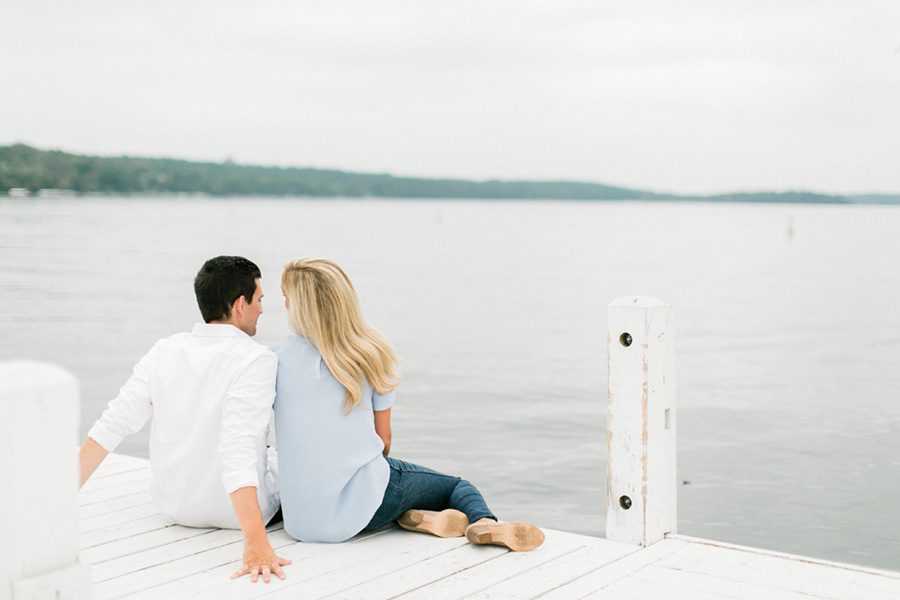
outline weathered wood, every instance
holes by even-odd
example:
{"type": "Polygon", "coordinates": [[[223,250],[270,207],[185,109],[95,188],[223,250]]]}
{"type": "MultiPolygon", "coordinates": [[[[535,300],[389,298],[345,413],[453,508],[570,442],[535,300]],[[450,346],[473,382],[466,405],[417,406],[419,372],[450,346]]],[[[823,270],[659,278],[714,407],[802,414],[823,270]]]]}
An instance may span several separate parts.
{"type": "MultiPolygon", "coordinates": [[[[162,598],[190,597],[200,592],[204,592],[213,597],[224,596],[227,590],[236,589],[246,597],[253,598],[272,591],[279,583],[260,591],[253,592],[252,586],[245,585],[246,581],[233,581],[228,577],[240,567],[240,559],[232,555],[230,559],[213,568],[209,568],[160,584],[152,584],[140,592],[128,596],[129,600],[155,600],[162,598]]],[[[276,547],[277,554],[295,562],[287,568],[291,574],[290,579],[295,578],[297,572],[311,577],[310,570],[317,566],[308,562],[310,558],[331,553],[333,558],[322,560],[320,564],[336,567],[345,553],[352,554],[358,543],[364,540],[388,533],[384,530],[361,534],[343,544],[303,543],[290,540],[276,547]]]]}
{"type": "MultiPolygon", "coordinates": [[[[191,552],[184,552],[184,548],[174,549],[172,555],[154,553],[155,562],[148,561],[146,556],[136,555],[135,562],[129,562],[127,556],[122,557],[113,567],[120,575],[94,583],[92,592],[95,600],[124,597],[208,570],[230,564],[232,572],[239,567],[242,548],[241,541],[237,540],[223,545],[212,544],[204,545],[195,542],[191,552]]],[[[278,553],[285,544],[296,544],[281,530],[273,531],[269,529],[269,541],[278,553]]],[[[95,575],[94,570],[108,563],[102,563],[92,569],[92,578],[107,575],[112,571],[108,571],[95,575]]],[[[184,593],[176,592],[168,597],[175,598],[184,597],[184,593]]],[[[226,576],[223,582],[232,583],[226,576]]],[[[153,596],[157,598],[166,596],[153,596]]]]}
{"type": "Polygon", "coordinates": [[[826,563],[802,557],[797,557],[750,548],[741,549],[710,543],[692,543],[681,552],[659,561],[659,566],[722,578],[738,584],[752,585],[764,581],[781,590],[808,595],[846,600],[884,600],[900,598],[900,573],[881,572],[839,563],[826,563]]]}
{"type": "MultiPolygon", "coordinates": [[[[376,538],[373,543],[362,542],[356,546],[366,551],[366,557],[358,556],[356,560],[347,561],[345,555],[327,556],[325,569],[321,564],[323,560],[316,561],[316,557],[299,563],[299,568],[293,570],[294,575],[285,582],[278,582],[280,588],[272,595],[272,599],[292,600],[300,596],[306,599],[322,598],[333,595],[341,598],[344,591],[376,578],[386,572],[394,571],[420,562],[427,557],[452,550],[467,543],[464,537],[444,539],[424,534],[407,535],[406,531],[397,531],[376,538]],[[304,566],[318,574],[309,578],[310,572],[304,573],[304,566]],[[336,562],[343,567],[334,568],[336,562]]],[[[199,598],[219,599],[247,598],[247,595],[233,596],[229,595],[203,595],[199,598]]]]}
{"type": "MultiPolygon", "coordinates": [[[[533,552],[521,553],[504,553],[493,559],[462,571],[436,580],[429,584],[412,590],[401,597],[405,600],[428,600],[466,597],[518,576],[546,563],[568,555],[587,546],[594,538],[556,531],[545,530],[546,539],[544,544],[533,552]]],[[[633,552],[633,547],[618,544],[623,552],[633,552]]]]}
{"type": "Polygon", "coordinates": [[[123,496],[110,498],[83,506],[77,507],[77,514],[79,519],[85,519],[102,516],[106,516],[118,511],[134,508],[141,506],[154,506],[150,494],[146,492],[139,492],[123,496]]]}
{"type": "Polygon", "coordinates": [[[642,297],[624,297],[610,303],[608,315],[608,467],[606,537],[612,540],[647,546],[676,531],[676,481],[674,333],[671,307],[654,298],[642,297]]]}
{"type": "Polygon", "coordinates": [[[692,600],[710,597],[715,598],[729,598],[737,600],[810,600],[810,595],[779,589],[780,582],[761,575],[751,582],[737,582],[714,575],[700,574],[653,564],[613,583],[604,589],[614,594],[631,592],[638,590],[646,597],[655,598],[684,597],[692,600]]]}
{"type": "MultiPolygon", "coordinates": [[[[187,598],[218,600],[265,598],[428,598],[540,598],[547,600],[575,598],[623,599],[657,597],[686,598],[769,598],[787,600],[813,597],[900,598],[900,573],[880,571],[675,535],[648,547],[549,530],[544,545],[530,553],[509,553],[498,547],[470,547],[463,538],[447,540],[395,529],[361,535],[343,544],[314,544],[297,542],[276,527],[269,527],[270,539],[278,554],[295,561],[286,570],[288,580],[251,584],[247,578],[232,581],[227,577],[239,567],[242,548],[239,531],[203,531],[171,525],[159,514],[123,522],[123,536],[93,546],[89,556],[95,581],[93,592],[95,600],[118,598],[146,600],[187,598]]],[[[108,536],[116,529],[114,524],[97,530],[108,536]]]]}
{"type": "Polygon", "coordinates": [[[451,550],[431,556],[413,564],[383,574],[353,587],[340,592],[340,598],[348,600],[377,600],[393,598],[402,594],[409,590],[425,586],[433,582],[490,562],[499,557],[508,555],[507,550],[494,546],[477,546],[465,543],[451,550]]]}
{"type": "Polygon", "coordinates": [[[74,377],[59,367],[26,361],[0,363],[0,464],[0,481],[4,482],[0,499],[0,600],[40,598],[53,598],[61,600],[86,598],[90,592],[87,571],[78,561],[78,523],[76,519],[77,461],[72,449],[77,443],[79,411],[79,388],[74,377]]]}
{"type": "Polygon", "coordinates": [[[686,547],[687,543],[674,540],[664,540],[648,548],[642,549],[632,547],[632,551],[602,565],[595,565],[594,569],[578,577],[574,577],[568,582],[547,593],[543,598],[547,600],[566,600],[570,598],[581,598],[586,596],[634,573],[686,547]]]}

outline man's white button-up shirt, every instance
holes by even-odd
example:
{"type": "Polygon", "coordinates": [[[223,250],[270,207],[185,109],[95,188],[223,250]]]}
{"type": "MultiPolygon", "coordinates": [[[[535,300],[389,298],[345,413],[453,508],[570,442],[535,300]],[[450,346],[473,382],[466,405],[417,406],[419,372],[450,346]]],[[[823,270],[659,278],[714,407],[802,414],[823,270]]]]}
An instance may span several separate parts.
{"type": "Polygon", "coordinates": [[[150,493],[160,512],[175,522],[186,526],[240,528],[228,495],[241,487],[255,486],[264,522],[268,522],[278,509],[277,468],[275,451],[266,448],[267,432],[273,409],[277,363],[274,353],[234,326],[225,324],[196,324],[191,333],[181,333],[158,341],[134,368],[133,374],[87,434],[111,453],[125,436],[140,430],[151,416],[150,463],[153,476],[150,493]]]}

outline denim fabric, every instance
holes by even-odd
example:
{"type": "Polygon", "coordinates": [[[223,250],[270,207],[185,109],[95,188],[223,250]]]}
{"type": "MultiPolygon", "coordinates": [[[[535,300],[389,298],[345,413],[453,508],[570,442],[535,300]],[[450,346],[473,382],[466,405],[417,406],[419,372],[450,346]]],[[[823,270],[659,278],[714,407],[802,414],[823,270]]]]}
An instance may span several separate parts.
{"type": "Polygon", "coordinates": [[[466,514],[470,523],[486,517],[497,520],[487,506],[482,496],[472,484],[461,478],[445,475],[421,466],[389,457],[386,457],[390,470],[390,477],[382,503],[365,529],[374,529],[396,520],[407,510],[418,509],[438,511],[450,508],[458,510],[466,514]]]}

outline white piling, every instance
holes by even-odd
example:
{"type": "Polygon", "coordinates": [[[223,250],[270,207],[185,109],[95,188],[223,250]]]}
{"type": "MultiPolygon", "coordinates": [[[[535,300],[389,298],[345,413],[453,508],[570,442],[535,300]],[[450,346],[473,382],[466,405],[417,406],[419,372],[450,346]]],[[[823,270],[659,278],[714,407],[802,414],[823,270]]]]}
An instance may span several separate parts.
{"type": "Polygon", "coordinates": [[[25,361],[0,363],[0,517],[0,600],[80,600],[91,597],[88,570],[78,562],[77,489],[78,485],[76,452],[79,412],[79,390],[76,378],[57,366],[25,361]]]}
{"type": "Polygon", "coordinates": [[[647,546],[676,532],[676,477],[674,331],[671,307],[655,298],[630,296],[617,299],[608,306],[608,463],[606,533],[608,539],[647,546]]]}

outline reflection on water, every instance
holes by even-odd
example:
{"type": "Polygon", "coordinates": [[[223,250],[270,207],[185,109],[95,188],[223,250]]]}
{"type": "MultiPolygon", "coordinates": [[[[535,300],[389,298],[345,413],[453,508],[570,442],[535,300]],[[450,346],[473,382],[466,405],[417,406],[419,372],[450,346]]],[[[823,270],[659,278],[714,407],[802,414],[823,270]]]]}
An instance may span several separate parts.
{"type": "MultiPolygon", "coordinates": [[[[356,282],[367,317],[393,341],[403,359],[403,380],[395,413],[394,455],[467,477],[478,485],[501,518],[533,520],[550,527],[601,535],[605,508],[606,303],[623,294],[653,295],[675,305],[677,330],[679,484],[679,528],[686,534],[888,568],[900,565],[900,539],[889,526],[900,516],[894,500],[900,487],[900,281],[900,206],[800,206],[622,203],[391,201],[382,200],[65,198],[0,200],[0,358],[28,357],[60,363],[79,375],[83,390],[82,434],[127,377],[135,361],[160,337],[189,328],[199,316],[192,296],[191,277],[207,257],[223,253],[247,255],[263,268],[266,295],[258,340],[267,343],[287,333],[277,280],[284,260],[301,255],[327,256],[344,265],[356,282]]],[[[125,441],[121,451],[146,456],[146,432],[125,441]]]]}

